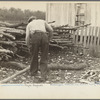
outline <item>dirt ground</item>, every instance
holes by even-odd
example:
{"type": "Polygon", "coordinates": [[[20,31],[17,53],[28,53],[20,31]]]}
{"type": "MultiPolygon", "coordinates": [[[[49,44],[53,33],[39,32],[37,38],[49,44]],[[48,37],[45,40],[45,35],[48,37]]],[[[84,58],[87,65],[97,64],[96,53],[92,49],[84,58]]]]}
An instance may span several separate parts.
{"type": "MultiPolygon", "coordinates": [[[[89,55],[78,54],[74,54],[74,53],[70,51],[65,52],[61,51],[57,51],[55,52],[53,51],[49,53],[49,62],[47,63],[63,63],[67,65],[67,64],[71,64],[77,62],[87,62],[89,65],[90,66],[80,70],[50,70],[48,78],[46,82],[43,83],[52,84],[64,83],[67,84],[73,84],[78,83],[83,84],[100,83],[100,58],[96,58],[92,57],[89,55]]],[[[30,76],[29,71],[26,72],[14,78],[8,82],[6,83],[9,84],[31,84],[38,83],[35,80],[35,78],[30,76]]],[[[0,81],[8,77],[9,77],[15,73],[19,71],[20,70],[9,68],[11,67],[7,68],[6,68],[2,66],[0,66],[0,81]]],[[[23,59],[17,59],[15,60],[23,63],[27,65],[28,66],[30,62],[30,58],[27,58],[27,57],[23,59]]],[[[39,74],[37,77],[40,77],[40,71],[39,74]]]]}

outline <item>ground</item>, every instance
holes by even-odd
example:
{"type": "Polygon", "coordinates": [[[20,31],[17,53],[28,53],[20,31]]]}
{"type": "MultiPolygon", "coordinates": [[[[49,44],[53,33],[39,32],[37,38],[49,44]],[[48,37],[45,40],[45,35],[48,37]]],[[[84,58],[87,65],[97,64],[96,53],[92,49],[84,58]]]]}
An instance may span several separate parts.
{"type": "MultiPolygon", "coordinates": [[[[47,63],[63,63],[67,65],[67,64],[71,64],[75,62],[87,62],[89,65],[90,66],[80,70],[50,70],[48,78],[46,82],[43,83],[46,83],[51,84],[56,83],[54,84],[62,83],[71,84],[78,83],[82,83],[80,84],[84,83],[86,84],[94,82],[92,83],[99,83],[100,81],[100,58],[96,58],[92,57],[89,55],[85,55],[78,53],[76,54],[70,51],[65,52],[61,51],[56,51],[58,52],[50,52],[49,55],[49,62],[47,63]]],[[[6,83],[15,84],[31,84],[36,83],[35,78],[30,76],[29,71],[26,72],[14,78],[8,82],[6,83]]],[[[8,77],[9,77],[15,73],[19,71],[20,70],[9,68],[11,67],[7,68],[6,68],[2,66],[0,68],[0,81],[8,77]]],[[[15,59],[18,60],[16,61],[23,62],[28,66],[30,62],[30,58],[26,58],[22,59],[15,59]]],[[[39,75],[38,77],[40,77],[39,75]]]]}

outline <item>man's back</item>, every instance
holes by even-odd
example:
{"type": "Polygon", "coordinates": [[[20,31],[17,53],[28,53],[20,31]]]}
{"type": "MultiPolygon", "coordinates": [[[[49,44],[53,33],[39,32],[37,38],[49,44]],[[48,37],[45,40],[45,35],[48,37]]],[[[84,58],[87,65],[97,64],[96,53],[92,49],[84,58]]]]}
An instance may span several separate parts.
{"type": "Polygon", "coordinates": [[[48,32],[48,36],[49,40],[52,38],[52,34],[53,30],[51,26],[45,21],[40,19],[36,19],[32,20],[27,26],[26,29],[26,44],[29,45],[29,41],[32,34],[35,34],[33,33],[37,30],[44,32],[48,32]]]}
{"type": "Polygon", "coordinates": [[[45,21],[43,20],[37,19],[39,20],[35,20],[31,21],[28,25],[30,33],[31,32],[35,30],[39,30],[45,32],[46,32],[45,23],[45,21]]]}

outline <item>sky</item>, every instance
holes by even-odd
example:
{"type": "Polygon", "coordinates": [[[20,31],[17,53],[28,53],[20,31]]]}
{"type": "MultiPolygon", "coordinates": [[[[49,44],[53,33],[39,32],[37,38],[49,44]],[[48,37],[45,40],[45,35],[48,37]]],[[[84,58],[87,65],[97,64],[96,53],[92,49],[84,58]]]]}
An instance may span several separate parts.
{"type": "Polygon", "coordinates": [[[23,10],[28,9],[32,10],[33,11],[37,11],[38,10],[42,11],[46,11],[46,2],[42,2],[28,1],[0,1],[0,8],[7,8],[8,9],[12,7],[17,8],[19,8],[23,10]]]}

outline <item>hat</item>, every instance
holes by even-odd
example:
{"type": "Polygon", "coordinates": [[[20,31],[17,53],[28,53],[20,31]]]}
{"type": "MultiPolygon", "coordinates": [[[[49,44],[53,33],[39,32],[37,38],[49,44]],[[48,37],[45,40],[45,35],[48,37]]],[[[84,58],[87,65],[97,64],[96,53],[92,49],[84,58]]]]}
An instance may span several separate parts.
{"type": "Polygon", "coordinates": [[[35,17],[37,16],[32,16],[28,19],[28,23],[37,18],[35,17]]]}

